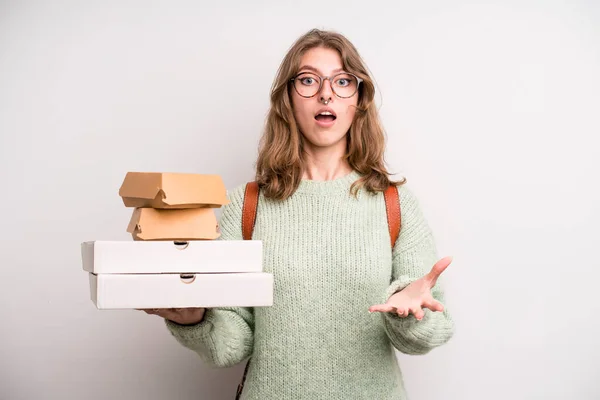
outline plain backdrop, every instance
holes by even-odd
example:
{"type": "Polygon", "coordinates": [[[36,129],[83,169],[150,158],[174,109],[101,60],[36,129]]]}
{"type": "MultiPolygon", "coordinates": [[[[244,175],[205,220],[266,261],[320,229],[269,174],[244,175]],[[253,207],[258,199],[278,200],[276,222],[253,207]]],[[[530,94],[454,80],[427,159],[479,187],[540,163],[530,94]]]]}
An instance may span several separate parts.
{"type": "Polygon", "coordinates": [[[117,194],[126,171],[164,171],[220,174],[230,189],[251,179],[273,78],[286,51],[297,37],[314,27],[342,32],[356,45],[377,82],[377,102],[388,137],[387,160],[390,171],[407,178],[435,232],[441,255],[454,255],[454,262],[444,274],[448,305],[456,319],[457,333],[450,343],[424,356],[399,356],[411,400],[600,399],[600,331],[598,297],[600,208],[599,204],[600,8],[596,1],[272,1],[240,2],[172,1],[0,1],[0,211],[0,396],[1,400],[108,399],[232,399],[242,368],[209,369],[195,354],[176,344],[159,318],[136,311],[97,311],[89,298],[88,278],[81,266],[80,243],[87,240],[132,240],[125,230],[131,214],[117,194]]]}

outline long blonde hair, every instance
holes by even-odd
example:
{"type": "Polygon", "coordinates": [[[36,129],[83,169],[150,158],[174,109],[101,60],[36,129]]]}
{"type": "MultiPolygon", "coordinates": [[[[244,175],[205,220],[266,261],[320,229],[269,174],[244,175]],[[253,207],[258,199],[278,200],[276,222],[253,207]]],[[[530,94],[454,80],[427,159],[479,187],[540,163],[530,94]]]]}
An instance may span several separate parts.
{"type": "Polygon", "coordinates": [[[290,92],[290,80],[298,71],[303,54],[308,50],[317,47],[324,47],[338,51],[341,57],[344,70],[364,79],[359,90],[359,97],[355,116],[347,135],[347,147],[345,157],[351,167],[363,176],[352,187],[353,195],[363,186],[368,192],[375,193],[385,190],[390,184],[399,185],[406,183],[406,178],[399,182],[391,181],[384,162],[385,136],[374,101],[375,87],[356,48],[348,39],[338,33],[313,29],[302,36],[293,44],[280,65],[271,90],[271,106],[266,120],[265,129],[260,141],[258,158],[256,164],[256,180],[267,198],[284,200],[294,193],[301,181],[305,163],[303,148],[304,140],[293,114],[290,92]]]}

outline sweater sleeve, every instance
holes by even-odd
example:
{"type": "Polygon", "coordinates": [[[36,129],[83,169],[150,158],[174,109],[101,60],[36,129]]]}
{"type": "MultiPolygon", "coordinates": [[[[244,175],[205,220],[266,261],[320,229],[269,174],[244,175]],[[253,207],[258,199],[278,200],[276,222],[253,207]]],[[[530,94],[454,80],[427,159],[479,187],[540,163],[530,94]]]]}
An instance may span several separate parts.
{"type": "MultiPolygon", "coordinates": [[[[392,282],[384,294],[383,303],[393,294],[403,289],[411,283],[427,274],[438,260],[437,250],[432,232],[421,210],[417,199],[409,189],[402,186],[399,189],[402,219],[400,235],[393,249],[392,269],[392,282]]],[[[435,348],[444,344],[450,340],[454,332],[454,323],[445,303],[444,292],[441,284],[443,280],[443,274],[437,281],[432,291],[433,297],[444,305],[444,312],[434,312],[428,309],[424,309],[424,318],[419,322],[412,314],[403,318],[393,313],[382,313],[386,333],[391,342],[396,349],[404,354],[417,355],[425,354],[435,348]]]]}
{"type": "MultiPolygon", "coordinates": [[[[203,319],[199,324],[188,326],[183,326],[165,319],[167,328],[178,342],[185,347],[195,352],[208,364],[215,367],[230,367],[242,361],[251,355],[253,347],[253,341],[254,319],[253,308],[232,307],[208,308],[203,319]]],[[[231,202],[223,207],[220,222],[221,235],[218,240],[243,240],[241,226],[244,186],[242,185],[227,194],[231,202]]]]}

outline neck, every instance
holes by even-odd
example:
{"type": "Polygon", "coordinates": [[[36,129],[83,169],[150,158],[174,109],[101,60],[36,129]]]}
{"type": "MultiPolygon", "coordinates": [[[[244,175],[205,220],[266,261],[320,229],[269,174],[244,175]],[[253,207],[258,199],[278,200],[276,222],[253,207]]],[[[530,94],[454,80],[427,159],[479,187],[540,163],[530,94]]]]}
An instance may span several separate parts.
{"type": "Polygon", "coordinates": [[[344,159],[344,155],[346,147],[345,141],[341,141],[337,145],[329,147],[323,147],[305,146],[304,151],[306,155],[305,162],[305,166],[302,179],[317,181],[324,181],[333,180],[345,176],[350,173],[352,169],[348,162],[344,159]]]}

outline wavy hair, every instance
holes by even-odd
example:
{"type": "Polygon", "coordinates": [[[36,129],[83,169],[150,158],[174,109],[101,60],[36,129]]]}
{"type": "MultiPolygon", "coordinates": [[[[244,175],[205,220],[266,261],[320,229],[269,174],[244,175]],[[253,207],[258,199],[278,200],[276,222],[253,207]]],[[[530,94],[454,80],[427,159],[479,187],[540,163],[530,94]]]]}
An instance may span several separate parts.
{"type": "Polygon", "coordinates": [[[399,182],[391,181],[384,162],[385,136],[374,101],[375,87],[357,50],[349,40],[339,33],[314,29],[301,36],[291,47],[280,65],[272,86],[270,100],[271,106],[266,119],[265,128],[259,144],[259,152],[256,164],[256,180],[267,198],[279,200],[284,200],[294,193],[301,181],[305,165],[305,155],[303,150],[304,138],[300,131],[294,116],[292,108],[290,79],[298,72],[303,54],[312,48],[321,47],[335,50],[340,54],[344,70],[364,79],[359,89],[357,108],[354,119],[347,134],[347,147],[344,157],[352,168],[360,174],[361,178],[351,186],[351,192],[355,195],[360,188],[364,187],[368,192],[375,193],[383,191],[390,185],[400,185],[406,182],[405,178],[399,182]]]}

